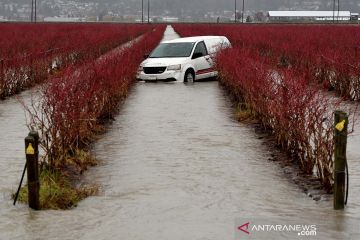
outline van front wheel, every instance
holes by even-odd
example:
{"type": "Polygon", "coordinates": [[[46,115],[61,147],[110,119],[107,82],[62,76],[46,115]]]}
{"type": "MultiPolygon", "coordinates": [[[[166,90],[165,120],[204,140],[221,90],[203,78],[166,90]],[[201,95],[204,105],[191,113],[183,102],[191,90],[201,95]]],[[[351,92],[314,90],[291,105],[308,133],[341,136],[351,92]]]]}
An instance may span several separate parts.
{"type": "Polygon", "coordinates": [[[184,76],[184,82],[190,82],[190,83],[194,82],[195,78],[193,71],[189,69],[190,70],[187,70],[184,76]]]}

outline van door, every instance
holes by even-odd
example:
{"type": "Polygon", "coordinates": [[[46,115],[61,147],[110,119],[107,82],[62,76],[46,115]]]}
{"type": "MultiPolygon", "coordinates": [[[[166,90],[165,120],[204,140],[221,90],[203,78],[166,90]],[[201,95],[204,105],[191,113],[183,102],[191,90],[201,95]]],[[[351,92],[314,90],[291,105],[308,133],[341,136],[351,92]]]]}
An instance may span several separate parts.
{"type": "Polygon", "coordinates": [[[196,79],[201,79],[210,77],[214,76],[213,61],[210,57],[209,55],[205,44],[204,41],[200,41],[195,48],[192,58],[193,63],[195,70],[196,75],[196,79]]]}

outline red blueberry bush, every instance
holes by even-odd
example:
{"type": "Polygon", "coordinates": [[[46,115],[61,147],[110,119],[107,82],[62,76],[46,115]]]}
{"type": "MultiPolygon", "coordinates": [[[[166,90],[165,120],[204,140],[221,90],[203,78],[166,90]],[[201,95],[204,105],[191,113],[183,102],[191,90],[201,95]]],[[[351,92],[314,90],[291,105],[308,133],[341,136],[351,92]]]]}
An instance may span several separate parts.
{"type": "Polygon", "coordinates": [[[138,36],[153,28],[147,25],[111,24],[0,24],[0,98],[4,98],[17,93],[24,89],[43,81],[51,74],[55,73],[61,68],[76,64],[96,58],[113,48],[138,36]]]}
{"type": "Polygon", "coordinates": [[[323,97],[321,91],[317,88],[308,86],[308,83],[304,75],[298,75],[292,71],[280,69],[275,69],[264,61],[261,56],[255,55],[250,51],[243,49],[229,49],[222,52],[217,59],[217,68],[221,75],[220,77],[222,82],[231,92],[236,98],[239,103],[245,104],[247,109],[251,111],[260,121],[263,127],[269,130],[275,136],[276,142],[283,149],[293,158],[297,160],[304,171],[309,174],[312,174],[314,170],[323,182],[324,186],[331,190],[333,168],[332,163],[332,153],[333,143],[332,126],[333,120],[332,113],[334,106],[328,98],[323,97]]]}
{"type": "Polygon", "coordinates": [[[164,26],[158,26],[152,31],[147,33],[138,39],[123,47],[107,54],[95,60],[86,62],[80,67],[76,67],[68,68],[62,76],[51,81],[41,89],[40,97],[34,100],[32,106],[28,107],[28,111],[30,114],[30,126],[40,131],[43,139],[42,145],[47,155],[48,162],[51,167],[64,165],[64,156],[70,155],[74,154],[77,150],[86,148],[92,141],[95,134],[101,129],[103,121],[111,117],[116,110],[119,103],[127,94],[129,88],[134,81],[137,70],[140,63],[143,59],[144,54],[150,52],[159,42],[163,36],[164,26]]]}
{"type": "Polygon", "coordinates": [[[216,65],[220,75],[219,79],[241,105],[254,114],[264,128],[268,129],[275,137],[276,143],[284,149],[293,159],[297,160],[304,172],[311,174],[315,172],[326,188],[331,192],[333,181],[333,112],[341,101],[330,97],[320,90],[324,86],[335,89],[341,96],[355,100],[360,100],[359,69],[358,52],[355,47],[359,45],[360,28],[353,26],[313,26],[271,25],[187,25],[177,24],[174,29],[183,36],[204,35],[226,35],[230,40],[234,48],[224,50],[217,56],[216,65]]]}
{"type": "Polygon", "coordinates": [[[300,74],[306,73],[306,76],[311,82],[320,83],[328,89],[335,89],[338,94],[342,97],[353,100],[360,100],[360,27],[355,25],[342,25],[338,26],[330,25],[234,25],[230,24],[226,25],[207,24],[195,25],[176,24],[175,28],[178,33],[183,36],[204,35],[223,35],[227,36],[234,46],[249,49],[262,55],[267,57],[274,65],[278,64],[296,71],[300,74]]]}

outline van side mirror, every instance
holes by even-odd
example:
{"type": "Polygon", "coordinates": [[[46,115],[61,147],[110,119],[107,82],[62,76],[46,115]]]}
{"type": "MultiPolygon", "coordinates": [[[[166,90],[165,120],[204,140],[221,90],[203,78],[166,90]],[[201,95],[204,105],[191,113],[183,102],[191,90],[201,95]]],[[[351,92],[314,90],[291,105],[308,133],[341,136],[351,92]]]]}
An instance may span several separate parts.
{"type": "Polygon", "coordinates": [[[192,59],[196,59],[204,56],[203,53],[199,52],[195,53],[194,52],[192,59]]]}
{"type": "Polygon", "coordinates": [[[145,59],[149,58],[149,54],[144,54],[144,59],[145,59]]]}

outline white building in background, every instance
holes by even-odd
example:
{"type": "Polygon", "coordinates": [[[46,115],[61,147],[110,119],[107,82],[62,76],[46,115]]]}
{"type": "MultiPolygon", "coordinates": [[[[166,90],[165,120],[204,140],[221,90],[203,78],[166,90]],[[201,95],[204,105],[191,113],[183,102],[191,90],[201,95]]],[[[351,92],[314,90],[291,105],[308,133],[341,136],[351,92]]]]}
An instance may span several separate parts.
{"type": "Polygon", "coordinates": [[[351,21],[360,21],[359,13],[351,13],[351,21]]]}
{"type": "Polygon", "coordinates": [[[273,22],[277,22],[306,21],[331,21],[335,20],[344,21],[350,21],[351,15],[350,11],[334,11],[336,12],[330,11],[269,11],[268,14],[269,21],[273,22]]]}
{"type": "Polygon", "coordinates": [[[83,22],[86,20],[83,18],[78,18],[62,17],[45,17],[44,20],[44,22],[83,22]]]}
{"type": "Polygon", "coordinates": [[[164,16],[166,17],[162,17],[162,22],[171,22],[169,23],[174,22],[179,22],[179,18],[178,17],[174,17],[164,16]]]}

